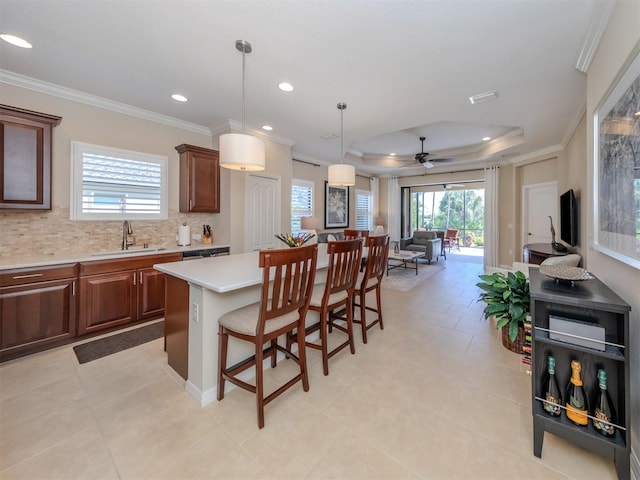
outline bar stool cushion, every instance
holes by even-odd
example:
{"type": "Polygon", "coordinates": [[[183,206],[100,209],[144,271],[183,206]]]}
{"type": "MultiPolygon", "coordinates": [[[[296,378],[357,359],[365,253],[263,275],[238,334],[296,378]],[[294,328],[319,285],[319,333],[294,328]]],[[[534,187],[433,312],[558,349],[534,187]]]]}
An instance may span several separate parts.
{"type": "MultiPolygon", "coordinates": [[[[325,288],[325,284],[319,284],[314,287],[311,298],[310,302],[310,306],[321,307],[325,288]]],[[[344,291],[337,292],[333,294],[330,294],[328,304],[331,305],[342,301],[346,299],[348,295],[348,291],[342,290],[344,291]]]]}
{"type": "MultiPolygon", "coordinates": [[[[241,334],[252,335],[256,334],[259,312],[261,302],[255,303],[230,312],[224,315],[219,319],[218,323],[223,326],[241,334]]],[[[278,317],[266,323],[265,334],[273,332],[295,321],[298,317],[298,312],[294,311],[278,317]]]]}

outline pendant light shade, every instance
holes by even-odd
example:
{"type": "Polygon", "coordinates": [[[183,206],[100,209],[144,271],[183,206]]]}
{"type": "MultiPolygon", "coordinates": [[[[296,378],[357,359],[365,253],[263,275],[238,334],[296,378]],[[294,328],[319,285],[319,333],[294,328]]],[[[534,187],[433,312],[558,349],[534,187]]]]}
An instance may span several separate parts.
{"type": "Polygon", "coordinates": [[[265,169],[265,146],[263,141],[256,137],[250,135],[237,133],[221,134],[219,143],[220,153],[220,166],[228,169],[248,171],[260,171],[265,169]]]}
{"type": "Polygon", "coordinates": [[[343,146],[343,111],[348,106],[344,103],[338,103],[337,107],[341,113],[341,133],[340,137],[341,141],[340,158],[340,164],[336,164],[328,166],[328,184],[334,186],[351,186],[355,185],[355,167],[351,165],[346,165],[342,163],[344,153],[343,146]]]}
{"type": "Polygon", "coordinates": [[[236,40],[236,49],[242,52],[242,133],[230,133],[221,135],[219,140],[220,162],[221,167],[229,169],[247,171],[260,171],[265,169],[266,159],[265,143],[257,137],[245,133],[245,55],[252,52],[251,44],[243,40],[236,40]]]}

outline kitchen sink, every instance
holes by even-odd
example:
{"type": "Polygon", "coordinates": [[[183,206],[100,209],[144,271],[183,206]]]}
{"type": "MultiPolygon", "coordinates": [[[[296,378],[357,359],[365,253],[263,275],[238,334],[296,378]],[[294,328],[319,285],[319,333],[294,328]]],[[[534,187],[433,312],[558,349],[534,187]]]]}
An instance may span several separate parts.
{"type": "Polygon", "coordinates": [[[91,256],[107,256],[122,255],[144,253],[150,253],[162,251],[167,249],[164,247],[146,247],[148,248],[140,247],[131,247],[127,250],[120,250],[105,251],[95,252],[91,253],[91,256]]]}

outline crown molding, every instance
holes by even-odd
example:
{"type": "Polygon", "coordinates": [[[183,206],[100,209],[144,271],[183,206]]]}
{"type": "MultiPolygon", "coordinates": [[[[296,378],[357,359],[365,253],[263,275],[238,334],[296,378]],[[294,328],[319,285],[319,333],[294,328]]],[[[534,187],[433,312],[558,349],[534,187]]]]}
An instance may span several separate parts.
{"type": "Polygon", "coordinates": [[[563,145],[553,145],[548,147],[532,152],[509,159],[505,162],[500,164],[512,164],[519,165],[540,157],[546,157],[557,154],[561,153],[564,149],[563,145]]]}
{"type": "Polygon", "coordinates": [[[583,73],[586,73],[596,52],[607,26],[615,5],[616,1],[605,1],[597,3],[591,19],[588,32],[576,64],[576,69],[583,73]]]}
{"type": "MultiPolygon", "coordinates": [[[[270,141],[286,146],[291,147],[296,143],[292,140],[285,137],[265,132],[264,130],[247,125],[244,126],[245,133],[270,141]]],[[[240,132],[243,130],[242,123],[236,121],[229,118],[228,120],[211,130],[211,136],[217,136],[225,133],[236,132],[240,132]]]]}
{"type": "Polygon", "coordinates": [[[211,135],[209,128],[143,109],[71,89],[25,76],[5,70],[0,69],[0,82],[58,97],[76,102],[142,119],[207,136],[211,135]]]}

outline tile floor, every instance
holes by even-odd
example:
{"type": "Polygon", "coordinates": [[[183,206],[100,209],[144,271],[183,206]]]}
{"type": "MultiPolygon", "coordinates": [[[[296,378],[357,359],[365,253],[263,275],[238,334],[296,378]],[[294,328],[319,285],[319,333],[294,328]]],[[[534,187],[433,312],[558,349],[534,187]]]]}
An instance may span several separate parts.
{"type": "MultiPolygon", "coordinates": [[[[201,408],[184,392],[183,383],[167,366],[162,339],[79,366],[70,346],[0,365],[0,479],[108,479],[287,478],[386,479],[616,479],[613,462],[546,433],[542,459],[532,456],[532,423],[530,409],[530,382],[519,356],[504,350],[492,325],[482,319],[475,283],[483,265],[451,257],[441,270],[408,292],[384,291],[385,330],[372,329],[368,345],[358,342],[355,356],[345,350],[329,361],[330,375],[324,378],[318,351],[309,351],[310,391],[305,394],[299,384],[266,408],[266,428],[257,430],[254,396],[236,389],[222,400],[201,408]]],[[[286,362],[268,373],[268,380],[287,374],[290,368],[286,362]]]]}

